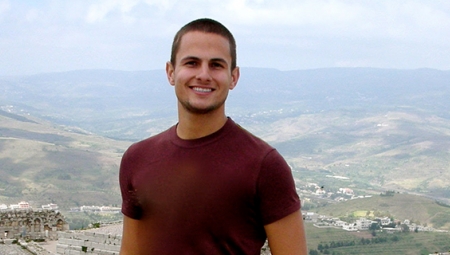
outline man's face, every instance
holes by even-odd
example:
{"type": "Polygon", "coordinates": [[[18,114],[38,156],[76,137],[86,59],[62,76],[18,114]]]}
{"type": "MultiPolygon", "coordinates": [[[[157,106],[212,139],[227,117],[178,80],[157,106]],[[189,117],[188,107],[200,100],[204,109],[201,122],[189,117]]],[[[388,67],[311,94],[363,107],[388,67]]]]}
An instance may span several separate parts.
{"type": "Polygon", "coordinates": [[[167,63],[166,71],[170,84],[174,86],[179,105],[182,106],[182,110],[197,114],[204,114],[214,112],[220,110],[224,110],[224,103],[230,90],[236,86],[239,76],[239,68],[231,69],[231,59],[229,41],[225,38],[217,34],[194,31],[187,33],[182,37],[178,52],[176,54],[176,63],[167,63]]]}

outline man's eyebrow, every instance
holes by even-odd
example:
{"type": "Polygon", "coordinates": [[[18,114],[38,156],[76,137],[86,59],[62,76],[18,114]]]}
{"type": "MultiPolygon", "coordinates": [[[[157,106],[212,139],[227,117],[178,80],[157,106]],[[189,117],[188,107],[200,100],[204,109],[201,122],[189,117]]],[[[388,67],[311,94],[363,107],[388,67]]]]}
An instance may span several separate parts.
{"type": "Polygon", "coordinates": [[[181,61],[194,60],[200,60],[200,58],[193,56],[187,56],[183,58],[182,57],[181,61]]]}
{"type": "Polygon", "coordinates": [[[225,64],[229,64],[228,63],[225,59],[221,58],[213,58],[209,61],[212,62],[220,62],[225,64]]]}
{"type": "MultiPolygon", "coordinates": [[[[181,61],[187,61],[192,60],[199,61],[200,59],[199,57],[193,56],[187,56],[183,58],[182,57],[181,61]]],[[[228,63],[225,59],[221,58],[213,58],[208,61],[210,62],[220,62],[225,64],[229,64],[228,63]]]]}

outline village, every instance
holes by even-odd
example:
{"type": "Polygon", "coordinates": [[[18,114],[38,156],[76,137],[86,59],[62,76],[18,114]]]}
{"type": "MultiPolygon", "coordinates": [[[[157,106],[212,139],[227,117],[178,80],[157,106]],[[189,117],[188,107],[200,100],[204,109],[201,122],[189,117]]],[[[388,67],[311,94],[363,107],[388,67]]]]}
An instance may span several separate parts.
{"type": "MultiPolygon", "coordinates": [[[[339,218],[326,215],[321,215],[311,211],[307,208],[303,207],[302,211],[303,217],[306,222],[312,222],[316,228],[339,228],[348,231],[376,231],[399,232],[416,232],[420,231],[433,232],[449,232],[446,230],[435,229],[431,227],[418,224],[407,219],[395,219],[392,217],[360,217],[352,222],[347,222],[339,218]]],[[[297,182],[297,191],[300,195],[302,199],[302,205],[314,199],[324,199],[334,203],[344,202],[349,200],[369,198],[373,196],[367,195],[356,195],[352,188],[344,187],[340,188],[335,192],[327,191],[324,187],[314,183],[308,183],[305,185],[299,185],[297,182]]],[[[85,205],[78,207],[71,207],[69,212],[76,213],[91,213],[104,215],[111,214],[120,214],[121,207],[89,205],[85,205]]],[[[29,203],[25,201],[21,202],[7,206],[6,204],[0,204],[0,211],[33,210],[29,203]]],[[[58,205],[52,203],[43,205],[38,210],[58,210],[58,205]]],[[[328,176],[326,177],[342,179],[347,177],[337,176],[328,176]]]]}
{"type": "MultiPolygon", "coordinates": [[[[337,228],[349,231],[385,231],[389,233],[398,232],[417,232],[421,231],[428,232],[441,232],[446,233],[449,231],[436,229],[411,222],[409,219],[395,219],[391,217],[369,217],[371,218],[361,217],[353,222],[346,222],[337,217],[333,217],[325,215],[321,215],[307,210],[302,210],[303,217],[306,222],[312,222],[316,228],[337,228]]],[[[370,198],[370,195],[355,195],[353,190],[347,187],[339,188],[337,192],[327,192],[324,187],[314,183],[309,183],[296,191],[303,196],[301,196],[303,201],[310,201],[312,197],[323,199],[328,199],[334,202],[341,202],[356,199],[370,198]]],[[[335,176],[326,176],[333,178],[345,178],[347,177],[335,176]]],[[[392,194],[388,190],[387,195],[392,194]]]]}
{"type": "MultiPolygon", "coordinates": [[[[22,201],[17,204],[10,204],[9,206],[5,204],[0,204],[0,211],[13,210],[23,210],[32,209],[32,208],[29,203],[25,201],[22,201]]],[[[58,205],[56,204],[51,203],[49,204],[43,205],[42,204],[41,209],[48,210],[58,210],[58,205]]]]}
{"type": "Polygon", "coordinates": [[[83,212],[99,214],[104,214],[102,215],[109,214],[117,214],[121,213],[121,209],[120,207],[106,206],[86,205],[82,205],[84,206],[76,207],[72,207],[70,208],[70,212],[83,212]]]}
{"type": "MultiPolygon", "coordinates": [[[[42,205],[37,209],[33,209],[28,202],[23,201],[10,205],[0,204],[1,220],[1,229],[4,234],[0,243],[5,244],[4,249],[14,249],[13,240],[22,240],[27,237],[36,240],[42,239],[51,244],[48,249],[59,254],[71,254],[76,251],[91,251],[95,254],[117,254],[120,248],[122,227],[121,222],[114,222],[82,231],[69,230],[69,226],[62,215],[58,211],[58,205],[53,203],[42,205]]],[[[351,222],[347,222],[339,218],[320,214],[306,210],[302,210],[302,214],[305,221],[311,223],[318,228],[334,228],[346,231],[372,231],[372,235],[377,232],[385,232],[389,233],[400,232],[449,232],[417,224],[407,219],[398,220],[391,217],[361,217],[351,222]]],[[[354,199],[365,199],[372,196],[356,195],[352,189],[346,187],[340,188],[335,192],[326,191],[324,187],[313,183],[302,186],[298,185],[298,192],[304,202],[315,198],[332,200],[337,203],[354,199]]],[[[70,212],[102,214],[120,214],[120,207],[90,205],[70,208],[70,212]]],[[[37,254],[51,254],[46,250],[37,244],[21,242],[20,245],[37,254]]]]}

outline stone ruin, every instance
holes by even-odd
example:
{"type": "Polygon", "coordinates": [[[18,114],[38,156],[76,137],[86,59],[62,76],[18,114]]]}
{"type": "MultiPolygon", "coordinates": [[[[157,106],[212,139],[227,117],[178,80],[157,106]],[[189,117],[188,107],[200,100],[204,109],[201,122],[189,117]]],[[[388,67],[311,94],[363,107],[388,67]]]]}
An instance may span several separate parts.
{"type": "Polygon", "coordinates": [[[0,236],[2,240],[11,239],[45,240],[56,240],[58,237],[58,231],[64,231],[69,230],[69,225],[59,211],[51,210],[14,209],[0,211],[0,236]]]}
{"type": "MultiPolygon", "coordinates": [[[[3,248],[16,248],[11,245],[13,240],[17,240],[21,239],[28,240],[38,240],[43,241],[58,240],[56,246],[56,251],[50,253],[41,248],[38,243],[33,244],[33,242],[26,244],[28,250],[33,254],[43,255],[54,254],[80,255],[84,254],[111,255],[118,255],[120,250],[122,227],[122,222],[105,225],[101,227],[88,230],[69,231],[69,226],[60,212],[53,210],[44,209],[35,211],[31,209],[0,210],[0,244],[9,244],[10,246],[0,247],[0,255],[3,248]],[[35,245],[30,248],[30,244],[35,245]]],[[[261,255],[270,255],[271,253],[266,244],[261,251],[261,255]]],[[[12,254],[23,254],[21,253],[9,253],[12,254]]]]}
{"type": "MultiPolygon", "coordinates": [[[[116,223],[104,224],[99,228],[95,228],[86,230],[78,230],[59,232],[59,237],[56,249],[56,254],[61,255],[82,255],[86,254],[97,255],[118,255],[120,250],[123,226],[121,222],[114,222],[116,223]]],[[[271,255],[271,254],[267,241],[261,250],[261,255],[271,255]]]]}

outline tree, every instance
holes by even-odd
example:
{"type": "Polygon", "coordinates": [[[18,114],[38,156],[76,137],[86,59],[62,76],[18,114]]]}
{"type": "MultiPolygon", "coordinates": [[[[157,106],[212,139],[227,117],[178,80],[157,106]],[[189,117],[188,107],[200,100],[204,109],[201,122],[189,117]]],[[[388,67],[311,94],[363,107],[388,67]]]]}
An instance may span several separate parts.
{"type": "Polygon", "coordinates": [[[310,255],[319,255],[319,252],[316,250],[310,249],[309,254],[310,255]]]}
{"type": "Polygon", "coordinates": [[[390,239],[394,242],[395,242],[399,241],[399,237],[396,235],[395,235],[390,239]]]}
{"type": "Polygon", "coordinates": [[[321,253],[322,252],[324,248],[322,244],[318,244],[318,249],[321,253]]]}
{"type": "Polygon", "coordinates": [[[380,229],[380,227],[379,223],[373,223],[369,226],[369,230],[376,230],[380,229]]]}
{"type": "Polygon", "coordinates": [[[400,226],[402,230],[402,232],[404,232],[405,233],[410,231],[409,226],[405,224],[401,224],[400,226]]]}

